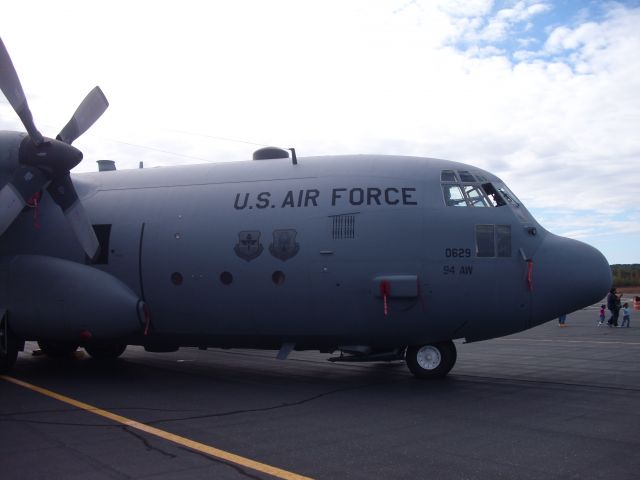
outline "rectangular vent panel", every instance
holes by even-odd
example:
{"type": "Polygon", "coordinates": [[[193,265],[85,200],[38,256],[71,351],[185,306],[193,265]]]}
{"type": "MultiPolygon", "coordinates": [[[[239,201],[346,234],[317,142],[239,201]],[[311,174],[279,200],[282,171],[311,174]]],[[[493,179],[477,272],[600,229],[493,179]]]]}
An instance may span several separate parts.
{"type": "Polygon", "coordinates": [[[332,239],[337,240],[347,239],[351,239],[355,238],[355,215],[337,215],[332,217],[332,239]]]}

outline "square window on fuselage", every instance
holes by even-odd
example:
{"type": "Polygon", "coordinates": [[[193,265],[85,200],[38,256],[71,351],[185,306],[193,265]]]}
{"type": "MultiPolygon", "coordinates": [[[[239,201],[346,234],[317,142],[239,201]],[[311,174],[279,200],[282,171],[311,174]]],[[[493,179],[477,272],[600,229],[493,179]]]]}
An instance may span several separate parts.
{"type": "Polygon", "coordinates": [[[495,257],[495,225],[476,225],[476,255],[479,257],[495,257]]]}

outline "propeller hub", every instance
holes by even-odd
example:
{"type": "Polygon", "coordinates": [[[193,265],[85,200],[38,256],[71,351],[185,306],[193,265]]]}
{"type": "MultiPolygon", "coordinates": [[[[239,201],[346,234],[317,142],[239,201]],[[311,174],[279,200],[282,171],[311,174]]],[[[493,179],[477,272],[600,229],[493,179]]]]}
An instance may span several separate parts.
{"type": "Polygon", "coordinates": [[[44,142],[37,146],[29,137],[25,137],[21,143],[19,151],[19,164],[36,167],[55,176],[69,171],[81,162],[83,156],[82,152],[74,147],[61,141],[48,138],[45,137],[44,142]]]}

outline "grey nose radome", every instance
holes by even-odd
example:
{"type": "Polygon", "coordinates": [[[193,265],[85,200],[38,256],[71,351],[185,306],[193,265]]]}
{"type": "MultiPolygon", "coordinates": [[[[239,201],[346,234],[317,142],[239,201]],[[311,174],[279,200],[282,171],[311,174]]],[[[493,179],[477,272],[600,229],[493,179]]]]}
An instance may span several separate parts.
{"type": "Polygon", "coordinates": [[[611,269],[607,260],[598,250],[582,242],[554,235],[549,233],[533,258],[532,277],[532,324],[539,324],[588,306],[600,301],[605,297],[612,284],[611,269]]]}

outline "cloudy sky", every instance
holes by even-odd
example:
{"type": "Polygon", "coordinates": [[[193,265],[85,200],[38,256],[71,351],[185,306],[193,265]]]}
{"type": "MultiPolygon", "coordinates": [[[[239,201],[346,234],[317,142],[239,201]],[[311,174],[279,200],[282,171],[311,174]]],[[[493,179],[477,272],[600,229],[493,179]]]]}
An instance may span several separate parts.
{"type": "MultiPolygon", "coordinates": [[[[143,160],[146,167],[248,159],[259,145],[295,146],[299,156],[328,154],[369,153],[429,156],[463,161],[491,171],[504,179],[544,226],[555,233],[586,241],[600,249],[611,263],[640,263],[640,1],[433,0],[211,1],[19,1],[4,2],[0,19],[0,34],[12,56],[38,126],[44,135],[55,136],[93,85],[101,85],[112,106],[93,128],[74,143],[86,156],[75,172],[95,170],[95,159],[115,159],[119,168],[134,168],[143,160]]],[[[4,98],[0,98],[0,129],[23,130],[4,98]]]]}

